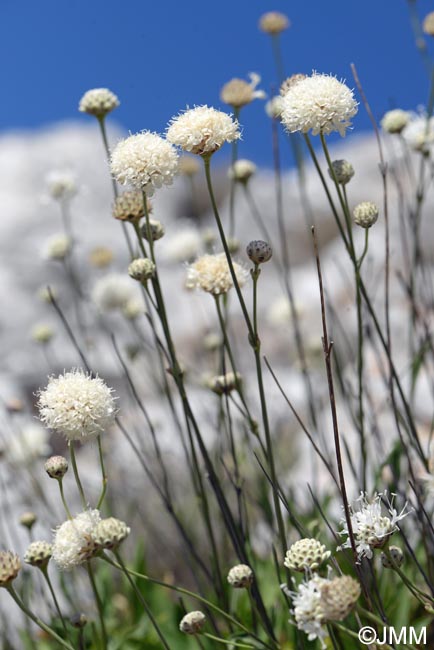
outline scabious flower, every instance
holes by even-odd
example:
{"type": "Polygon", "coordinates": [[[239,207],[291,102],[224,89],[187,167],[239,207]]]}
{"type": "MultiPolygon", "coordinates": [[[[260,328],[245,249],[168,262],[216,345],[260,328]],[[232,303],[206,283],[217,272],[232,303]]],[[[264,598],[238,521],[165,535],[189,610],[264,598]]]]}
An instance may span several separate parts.
{"type": "Polygon", "coordinates": [[[97,547],[111,550],[116,548],[130,533],[130,528],[123,522],[111,516],[110,518],[102,519],[96,526],[92,534],[93,539],[97,547]]]}
{"type": "Polygon", "coordinates": [[[270,244],[262,240],[253,240],[247,245],[246,250],[247,255],[252,262],[257,265],[265,263],[271,259],[272,255],[272,248],[270,244]]]}
{"type": "Polygon", "coordinates": [[[145,313],[143,302],[141,300],[133,299],[132,300],[128,300],[126,304],[122,308],[122,314],[127,320],[134,321],[136,318],[145,313]]]}
{"type": "Polygon", "coordinates": [[[24,562],[31,565],[40,568],[45,568],[49,561],[52,556],[53,549],[52,544],[45,541],[35,541],[30,544],[25,553],[24,558],[24,562]]]}
{"type": "Polygon", "coordinates": [[[0,551],[0,587],[7,588],[10,584],[17,576],[21,568],[21,563],[20,559],[18,555],[10,551],[0,551]]]}
{"type": "Polygon", "coordinates": [[[95,88],[87,91],[80,100],[79,105],[79,111],[92,115],[100,119],[104,118],[107,114],[117,108],[120,104],[117,96],[107,88],[95,88]]]}
{"type": "MultiPolygon", "coordinates": [[[[372,558],[373,554],[373,549],[383,547],[388,538],[398,529],[397,523],[408,515],[407,503],[399,513],[393,506],[393,500],[388,503],[387,514],[384,514],[384,508],[382,505],[382,500],[387,498],[386,492],[373,495],[373,499],[369,501],[366,493],[362,492],[357,500],[357,507],[350,506],[351,520],[352,527],[359,559],[363,557],[372,558]]],[[[345,518],[342,518],[341,522],[343,527],[339,534],[348,536],[341,548],[351,548],[351,543],[345,518]]]]}
{"type": "Polygon", "coordinates": [[[267,96],[264,91],[256,89],[262,78],[256,73],[249,73],[250,82],[238,78],[234,78],[225,84],[221,89],[220,98],[222,101],[235,109],[239,109],[250,103],[255,99],[263,99],[267,96]]]}
{"type": "Polygon", "coordinates": [[[328,169],[329,176],[333,181],[335,177],[338,184],[345,185],[350,182],[355,172],[353,166],[347,161],[343,159],[332,161],[331,165],[332,169],[328,169]]]}
{"type": "Polygon", "coordinates": [[[153,219],[149,219],[149,223],[145,222],[141,225],[140,232],[141,236],[148,241],[149,235],[150,235],[152,242],[156,241],[162,238],[165,234],[165,228],[162,223],[158,220],[153,219]]]}
{"type": "Polygon", "coordinates": [[[390,568],[401,567],[404,561],[404,554],[401,548],[397,546],[390,545],[388,549],[390,557],[385,553],[381,551],[381,563],[384,568],[390,568]]]}
{"type": "Polygon", "coordinates": [[[178,154],[175,148],[166,140],[157,134],[149,131],[144,131],[120,141],[113,150],[110,163],[112,176],[122,185],[129,184],[137,190],[145,192],[148,196],[152,196],[155,190],[165,185],[171,185],[178,168],[178,154]]]}
{"type": "Polygon", "coordinates": [[[136,287],[130,281],[127,276],[117,273],[111,273],[100,278],[95,284],[92,291],[92,299],[100,312],[107,312],[119,310],[123,310],[126,304],[132,300],[137,300],[139,295],[136,287]]]}
{"type": "Polygon", "coordinates": [[[13,465],[22,466],[29,465],[50,452],[49,437],[49,433],[36,422],[32,422],[25,425],[20,431],[15,433],[8,438],[5,445],[4,452],[6,460],[13,465]]]}
{"type": "Polygon", "coordinates": [[[268,117],[272,119],[280,120],[281,118],[283,107],[283,100],[280,95],[276,95],[269,100],[265,105],[265,111],[268,117]]]}
{"type": "Polygon", "coordinates": [[[353,609],[361,593],[361,588],[359,583],[352,577],[343,575],[326,581],[321,587],[321,604],[323,611],[325,620],[330,621],[341,621],[347,617],[353,609]]]}
{"type": "Polygon", "coordinates": [[[232,142],[241,137],[238,121],[233,120],[231,116],[206,105],[202,105],[187,110],[171,120],[166,136],[168,141],[186,151],[200,155],[210,155],[219,149],[226,142],[232,142]]]}
{"type": "MultiPolygon", "coordinates": [[[[116,197],[112,211],[114,218],[122,221],[139,222],[141,218],[145,216],[145,210],[144,206],[143,195],[141,191],[134,190],[124,192],[116,197]]],[[[147,209],[149,213],[152,209],[152,205],[147,198],[147,209]]]]}
{"type": "Polygon", "coordinates": [[[261,16],[259,23],[259,29],[265,33],[272,35],[276,35],[289,28],[291,23],[286,15],[282,13],[276,11],[272,11],[266,13],[261,16]]]}
{"type": "Polygon", "coordinates": [[[252,569],[247,565],[243,564],[239,564],[231,568],[228,574],[227,579],[228,582],[232,587],[240,589],[241,588],[249,588],[252,584],[254,579],[254,575],[252,569]]]}
{"type": "Polygon", "coordinates": [[[44,465],[44,469],[50,477],[56,480],[61,480],[66,473],[68,469],[68,462],[66,458],[59,455],[49,457],[44,465]]]}
{"type": "Polygon", "coordinates": [[[300,80],[290,87],[282,99],[282,121],[288,131],[307,133],[311,131],[313,135],[323,134],[327,135],[335,131],[339,132],[341,136],[345,136],[347,130],[351,125],[351,119],[357,112],[357,104],[352,90],[342,82],[332,75],[314,73],[312,75],[300,80]]]}
{"type": "Polygon", "coordinates": [[[52,555],[53,560],[60,569],[68,571],[89,559],[95,554],[97,547],[93,538],[93,534],[97,526],[101,520],[100,514],[98,510],[86,510],[75,517],[62,523],[54,532],[52,555]]]}
{"type": "Polygon", "coordinates": [[[31,332],[31,337],[36,343],[45,344],[49,343],[55,335],[53,328],[48,325],[44,324],[38,324],[33,326],[31,332]]]}
{"type": "Polygon", "coordinates": [[[136,280],[142,282],[154,277],[156,268],[154,263],[148,258],[137,258],[132,261],[129,265],[128,269],[128,273],[131,278],[136,280]]]}
{"type": "Polygon", "coordinates": [[[331,554],[321,542],[312,538],[304,538],[291,545],[285,556],[284,565],[291,570],[303,572],[307,570],[313,571],[317,569],[329,558],[331,554]]]}
{"type": "Polygon", "coordinates": [[[49,259],[61,261],[65,259],[70,252],[72,247],[72,242],[69,236],[62,235],[58,235],[49,239],[46,245],[45,257],[49,259]]]}
{"type": "Polygon", "coordinates": [[[37,520],[37,516],[34,512],[30,511],[26,511],[20,516],[19,521],[20,525],[21,525],[29,530],[31,530],[36,522],[37,520]]]}
{"type": "Polygon", "coordinates": [[[47,174],[45,181],[47,186],[48,191],[51,197],[52,198],[59,201],[64,201],[69,199],[76,194],[77,190],[76,180],[74,175],[71,172],[59,170],[53,170],[47,174]]]}
{"type": "Polygon", "coordinates": [[[411,149],[423,153],[423,154],[428,153],[434,142],[434,117],[428,117],[424,114],[414,114],[402,132],[405,140],[411,149]]]}
{"type": "Polygon", "coordinates": [[[187,634],[193,635],[197,634],[201,632],[205,624],[206,620],[206,616],[200,611],[193,611],[186,614],[182,619],[179,625],[180,631],[187,634]]]}
{"type": "Polygon", "coordinates": [[[207,383],[209,387],[212,391],[218,395],[228,394],[234,390],[240,385],[242,381],[242,377],[240,373],[235,373],[231,371],[224,374],[215,376],[209,379],[207,383]]]}
{"type": "Polygon", "coordinates": [[[423,30],[427,35],[434,36],[434,11],[426,15],[423,22],[423,30]]]}
{"type": "Polygon", "coordinates": [[[257,168],[255,164],[251,161],[246,159],[239,159],[232,164],[228,171],[228,177],[244,185],[248,182],[248,181],[256,172],[257,168]]]}
{"type": "Polygon", "coordinates": [[[353,211],[354,222],[359,226],[366,229],[372,227],[376,222],[378,218],[379,214],[379,210],[375,203],[369,201],[365,201],[356,205],[353,211]]]}
{"type": "Polygon", "coordinates": [[[93,377],[80,369],[76,369],[55,377],[50,377],[47,387],[39,393],[38,406],[41,420],[47,427],[64,435],[66,439],[84,441],[100,434],[112,424],[116,415],[115,400],[112,394],[113,390],[107,386],[99,376],[93,377]]]}
{"type": "MultiPolygon", "coordinates": [[[[213,255],[204,255],[187,267],[187,273],[186,288],[191,289],[198,288],[214,295],[226,294],[233,286],[233,282],[226,256],[224,253],[213,255]]],[[[245,284],[249,276],[248,271],[236,262],[233,262],[234,271],[240,288],[245,284]]]]}
{"type": "Polygon", "coordinates": [[[410,121],[410,114],[406,111],[399,109],[395,109],[389,111],[385,113],[380,123],[383,130],[391,134],[401,133],[410,121]]]}
{"type": "Polygon", "coordinates": [[[323,648],[326,648],[324,641],[327,635],[326,629],[323,625],[324,621],[324,614],[321,602],[321,587],[327,583],[327,580],[316,575],[314,575],[310,580],[300,583],[296,591],[291,594],[293,607],[291,611],[298,629],[306,633],[309,641],[319,639],[323,648]]]}

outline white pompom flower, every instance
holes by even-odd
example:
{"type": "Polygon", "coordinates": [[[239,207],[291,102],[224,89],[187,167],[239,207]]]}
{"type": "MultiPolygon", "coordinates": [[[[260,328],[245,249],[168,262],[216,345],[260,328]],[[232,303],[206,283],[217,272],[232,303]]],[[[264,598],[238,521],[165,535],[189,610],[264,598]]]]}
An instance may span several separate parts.
{"type": "Polygon", "coordinates": [[[203,105],[189,109],[172,119],[166,135],[168,141],[188,152],[200,155],[210,155],[219,149],[226,142],[230,143],[241,137],[238,121],[233,119],[231,115],[208,106],[203,105]]]}
{"type": "Polygon", "coordinates": [[[351,125],[351,119],[357,112],[358,108],[353,92],[347,85],[331,75],[321,74],[315,72],[310,76],[306,77],[290,87],[282,99],[282,111],[281,115],[282,121],[288,131],[307,133],[311,131],[313,135],[323,134],[327,135],[335,131],[339,132],[341,136],[345,136],[347,130],[351,125]]]}
{"type": "Polygon", "coordinates": [[[93,537],[97,527],[101,520],[100,513],[98,510],[86,510],[75,517],[62,523],[54,532],[54,536],[52,550],[52,559],[60,569],[68,571],[90,559],[99,548],[96,544],[93,537]]]}
{"type": "MultiPolygon", "coordinates": [[[[226,294],[233,286],[233,281],[228,262],[225,253],[221,253],[214,255],[204,255],[200,257],[193,263],[187,267],[187,274],[186,287],[191,290],[196,288],[215,295],[226,294]]],[[[249,271],[234,261],[233,266],[238,283],[240,287],[244,286],[249,276],[249,271]]]]}
{"type": "Polygon", "coordinates": [[[41,420],[47,427],[64,435],[67,440],[75,440],[86,441],[104,432],[113,422],[116,414],[115,399],[112,395],[112,391],[99,376],[93,377],[80,369],[75,369],[57,377],[50,377],[47,387],[39,393],[38,406],[41,420]]]}
{"type": "Polygon", "coordinates": [[[81,98],[79,104],[79,111],[95,116],[101,119],[110,112],[117,108],[120,104],[118,97],[113,92],[106,88],[95,88],[87,91],[81,98]]]}

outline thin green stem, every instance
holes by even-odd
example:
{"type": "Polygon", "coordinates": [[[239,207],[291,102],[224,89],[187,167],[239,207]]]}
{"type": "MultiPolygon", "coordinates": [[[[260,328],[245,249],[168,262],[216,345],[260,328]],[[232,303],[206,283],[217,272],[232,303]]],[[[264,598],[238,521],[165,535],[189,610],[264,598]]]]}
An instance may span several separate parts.
{"type": "Polygon", "coordinates": [[[97,505],[98,511],[101,507],[105,497],[107,488],[107,483],[108,481],[104,463],[101,435],[98,435],[98,445],[99,459],[101,468],[102,478],[102,490],[97,505]]]}
{"type": "Polygon", "coordinates": [[[63,486],[63,479],[61,478],[59,479],[57,479],[57,480],[59,487],[60,494],[62,502],[63,505],[68,518],[71,519],[73,518],[70,511],[65,498],[63,486]]]}
{"type": "Polygon", "coordinates": [[[203,637],[204,636],[209,639],[222,644],[229,645],[232,647],[236,647],[243,648],[252,649],[254,650],[254,646],[240,643],[235,641],[236,640],[227,640],[216,636],[209,633],[203,633],[203,637]]]}
{"type": "Polygon", "coordinates": [[[74,441],[70,440],[68,443],[69,451],[70,449],[70,454],[71,462],[75,479],[79,492],[83,509],[87,509],[87,502],[83,488],[79,475],[78,470],[75,453],[74,441]]]}
{"type": "Polygon", "coordinates": [[[101,629],[103,650],[107,650],[108,642],[108,637],[105,623],[103,607],[101,599],[97,589],[95,578],[92,566],[90,561],[86,561],[86,566],[92,590],[97,608],[100,624],[101,629]]]}
{"type": "Polygon", "coordinates": [[[68,633],[66,623],[61,611],[54,589],[51,581],[49,577],[48,570],[47,566],[40,568],[40,570],[46,582],[50,592],[57,612],[61,621],[63,627],[67,635],[68,633]]]}

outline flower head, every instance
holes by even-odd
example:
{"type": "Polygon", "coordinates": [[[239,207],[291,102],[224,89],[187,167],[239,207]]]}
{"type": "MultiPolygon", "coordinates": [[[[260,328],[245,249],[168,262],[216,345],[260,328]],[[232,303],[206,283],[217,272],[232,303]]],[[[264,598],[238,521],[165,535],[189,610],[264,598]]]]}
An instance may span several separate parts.
{"type": "Polygon", "coordinates": [[[128,269],[128,273],[130,277],[138,281],[143,282],[151,278],[155,275],[155,264],[148,258],[137,258],[132,261],[129,265],[128,269]]]}
{"type": "MultiPolygon", "coordinates": [[[[187,274],[186,287],[190,289],[197,288],[209,293],[216,295],[225,294],[233,287],[233,282],[226,256],[224,253],[213,255],[204,255],[187,267],[187,274]]],[[[243,286],[247,280],[249,275],[248,271],[234,261],[233,263],[234,270],[239,285],[243,286]]]]}
{"type": "Polygon", "coordinates": [[[96,545],[100,548],[109,549],[114,549],[130,534],[130,528],[125,523],[113,517],[103,519],[98,523],[93,532],[92,536],[96,545]]]}
{"type": "Polygon", "coordinates": [[[49,433],[36,422],[33,421],[23,426],[21,430],[8,438],[5,445],[4,451],[6,460],[13,465],[20,466],[30,465],[40,458],[50,452],[49,433]]]}
{"type": "Polygon", "coordinates": [[[180,229],[173,235],[167,238],[166,244],[164,252],[169,261],[174,262],[183,262],[192,260],[197,255],[201,248],[202,242],[200,234],[196,228],[192,227],[187,227],[180,229]]]}
{"type": "Polygon", "coordinates": [[[41,568],[45,567],[48,563],[52,555],[53,549],[52,544],[45,541],[35,541],[30,544],[25,553],[24,558],[24,562],[33,566],[41,568]]]}
{"type": "Polygon", "coordinates": [[[234,120],[226,113],[205,105],[189,109],[172,119],[167,132],[167,140],[173,144],[180,147],[185,151],[200,155],[209,155],[215,152],[226,142],[232,142],[241,137],[238,121],[234,120]]]}
{"type": "Polygon", "coordinates": [[[80,100],[79,105],[79,111],[93,115],[100,119],[106,116],[110,112],[117,108],[120,104],[117,96],[107,88],[95,88],[87,91],[80,100]]]}
{"type": "Polygon", "coordinates": [[[276,95],[269,100],[265,105],[265,111],[268,116],[272,119],[280,120],[282,115],[283,105],[283,100],[280,95],[276,95]]]}
{"type": "Polygon", "coordinates": [[[144,131],[120,141],[114,149],[111,155],[111,171],[114,178],[122,185],[129,184],[137,190],[141,190],[151,197],[155,190],[165,185],[171,185],[178,168],[178,154],[175,148],[167,141],[155,133],[144,131]]]}
{"type": "Polygon", "coordinates": [[[351,119],[357,112],[357,104],[351,89],[332,75],[314,73],[312,75],[300,80],[290,87],[282,99],[282,121],[288,131],[307,133],[311,130],[313,135],[323,134],[327,135],[335,131],[339,132],[341,136],[345,136],[346,130],[351,124],[351,119]]]}
{"type": "Polygon", "coordinates": [[[361,593],[361,588],[359,583],[352,577],[346,575],[337,577],[322,584],[321,589],[321,604],[324,614],[324,618],[328,621],[340,621],[347,617],[354,607],[361,593]]]}
{"type": "Polygon", "coordinates": [[[272,248],[270,244],[262,240],[253,240],[247,245],[246,250],[247,255],[252,262],[256,265],[265,263],[271,259],[272,255],[272,248]]]}
{"type": "Polygon", "coordinates": [[[77,190],[76,180],[72,173],[65,171],[57,171],[53,170],[46,175],[46,183],[50,196],[54,199],[60,201],[64,201],[69,199],[76,194],[77,190]]]}
{"type": "Polygon", "coordinates": [[[289,569],[302,572],[309,570],[313,571],[317,569],[330,557],[330,553],[323,544],[317,540],[312,538],[304,538],[291,545],[285,556],[284,565],[289,569]]]}
{"type": "Polygon", "coordinates": [[[418,115],[412,115],[410,120],[402,132],[405,140],[410,147],[414,150],[425,154],[430,150],[434,142],[434,117],[428,117],[424,114],[420,114],[418,115]]]}
{"type": "Polygon", "coordinates": [[[394,545],[390,545],[388,549],[388,553],[381,552],[381,563],[384,568],[390,568],[401,567],[404,561],[404,554],[401,548],[394,545]]]}
{"type": "Polygon", "coordinates": [[[92,296],[93,301],[101,312],[106,312],[119,310],[123,310],[126,304],[132,300],[137,300],[139,295],[136,288],[125,275],[117,273],[111,273],[100,278],[93,287],[92,296]]]}
{"type": "MultiPolygon", "coordinates": [[[[123,221],[138,222],[145,214],[143,195],[141,191],[134,190],[124,192],[116,197],[112,212],[115,219],[123,221]]],[[[147,199],[147,209],[149,213],[152,208],[150,201],[147,199]]]]}
{"type": "MultiPolygon", "coordinates": [[[[365,557],[372,558],[374,548],[380,548],[384,545],[386,541],[398,528],[397,524],[408,514],[405,505],[399,514],[393,506],[393,500],[388,503],[387,514],[384,514],[384,508],[382,505],[382,499],[387,497],[387,492],[383,493],[375,494],[372,500],[368,501],[366,493],[362,492],[357,500],[357,509],[350,505],[351,518],[351,522],[357,550],[359,558],[365,557]]],[[[344,518],[341,521],[343,528],[339,534],[348,536],[341,548],[350,548],[352,543],[350,542],[347,524],[344,518]]]]}
{"type": "Polygon", "coordinates": [[[379,214],[379,210],[376,204],[372,202],[368,201],[364,201],[355,206],[353,212],[354,222],[358,225],[363,228],[369,228],[376,223],[379,214]]]}
{"type": "Polygon", "coordinates": [[[276,11],[272,11],[266,13],[261,16],[259,23],[259,27],[262,32],[272,35],[276,35],[289,28],[291,23],[286,15],[282,13],[276,11]]]}
{"type": "Polygon", "coordinates": [[[254,575],[252,570],[249,566],[244,564],[233,566],[230,570],[227,577],[227,580],[230,585],[235,588],[249,588],[252,584],[254,579],[254,575]]]}
{"type": "Polygon", "coordinates": [[[44,465],[44,468],[50,478],[57,480],[61,480],[66,473],[68,469],[68,462],[66,458],[62,456],[58,455],[56,456],[52,456],[48,458],[44,465]]]}
{"type": "Polygon", "coordinates": [[[302,73],[296,73],[288,77],[281,83],[280,90],[280,95],[283,97],[293,85],[306,78],[306,75],[302,73]]]}
{"type": "Polygon", "coordinates": [[[240,373],[235,373],[231,371],[223,375],[218,375],[211,378],[207,382],[209,387],[212,391],[218,395],[228,394],[234,390],[240,385],[242,381],[242,377],[240,373]]]}
{"type": "Polygon", "coordinates": [[[188,177],[192,177],[198,173],[200,169],[199,163],[195,157],[186,155],[182,155],[179,161],[179,174],[188,177]]]}
{"type": "Polygon", "coordinates": [[[399,109],[394,109],[386,112],[381,121],[381,126],[383,130],[387,132],[392,134],[401,133],[410,121],[410,114],[406,111],[399,109]]]}
{"type": "Polygon", "coordinates": [[[53,328],[47,324],[41,323],[36,325],[32,327],[31,334],[32,339],[37,343],[43,344],[47,344],[51,341],[55,334],[53,328]]]}
{"type": "Polygon", "coordinates": [[[112,424],[116,413],[115,401],[111,390],[99,376],[93,377],[79,368],[55,377],[50,377],[47,387],[39,393],[39,399],[38,403],[40,418],[46,426],[62,434],[69,440],[86,440],[100,434],[112,424]]]}
{"type": "Polygon", "coordinates": [[[7,587],[17,576],[20,570],[21,566],[21,562],[19,556],[14,553],[10,551],[0,551],[0,587],[7,587]]]}
{"type": "Polygon", "coordinates": [[[150,234],[152,241],[156,241],[162,238],[165,234],[165,229],[163,225],[159,220],[149,219],[149,226],[147,222],[143,223],[141,227],[140,231],[142,238],[148,240],[150,234]]]}
{"type": "Polygon", "coordinates": [[[31,530],[36,522],[37,520],[37,516],[34,512],[30,511],[26,511],[20,516],[19,521],[20,525],[31,530]]]}
{"type": "Polygon", "coordinates": [[[233,163],[233,164],[229,169],[228,174],[229,178],[234,180],[242,184],[246,184],[251,177],[256,172],[257,168],[255,164],[249,160],[245,159],[239,159],[233,163]]]}
{"type": "Polygon", "coordinates": [[[353,177],[355,172],[353,166],[347,160],[342,159],[333,161],[331,165],[332,169],[329,168],[328,170],[329,176],[333,181],[335,177],[338,183],[342,185],[346,185],[353,177]]]}
{"type": "Polygon", "coordinates": [[[59,235],[53,237],[49,239],[46,246],[46,250],[45,254],[46,258],[60,261],[65,259],[70,252],[72,247],[72,242],[70,237],[63,235],[59,235]]]}
{"type": "Polygon", "coordinates": [[[427,35],[434,36],[434,11],[426,15],[423,22],[423,30],[427,35]]]}
{"type": "Polygon", "coordinates": [[[97,548],[93,536],[94,531],[101,520],[99,510],[86,510],[75,517],[71,520],[67,520],[56,529],[54,533],[52,558],[60,569],[69,570],[81,564],[93,556],[97,548]]]}
{"type": "Polygon", "coordinates": [[[308,640],[311,641],[318,638],[321,642],[323,648],[325,648],[324,639],[327,635],[326,629],[323,627],[324,619],[324,613],[321,601],[321,587],[329,581],[316,575],[309,580],[300,583],[296,592],[292,593],[292,598],[293,608],[291,612],[294,617],[297,628],[307,634],[308,640]]]}
{"type": "Polygon", "coordinates": [[[186,614],[182,619],[179,625],[179,628],[181,632],[192,635],[198,634],[203,628],[206,622],[206,618],[202,611],[193,611],[186,614]]]}
{"type": "Polygon", "coordinates": [[[235,78],[226,83],[221,90],[220,97],[222,101],[235,109],[239,109],[250,103],[255,99],[264,99],[266,96],[264,91],[256,89],[262,78],[257,73],[249,73],[250,82],[244,81],[243,79],[235,78]]]}
{"type": "Polygon", "coordinates": [[[112,250],[104,246],[98,246],[93,248],[90,252],[89,256],[89,260],[90,264],[96,268],[105,268],[110,265],[113,260],[114,255],[112,250]]]}

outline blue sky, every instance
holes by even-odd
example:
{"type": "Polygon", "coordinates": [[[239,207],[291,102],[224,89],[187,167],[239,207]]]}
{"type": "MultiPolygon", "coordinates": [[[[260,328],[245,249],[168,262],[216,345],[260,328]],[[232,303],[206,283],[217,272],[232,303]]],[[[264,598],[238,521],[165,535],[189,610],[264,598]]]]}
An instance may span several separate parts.
{"type": "MultiPolygon", "coordinates": [[[[92,87],[107,86],[119,95],[121,105],[113,118],[132,133],[145,128],[162,132],[169,118],[186,106],[204,103],[219,106],[219,89],[233,76],[245,77],[250,70],[262,75],[262,87],[268,92],[276,80],[269,38],[257,30],[258,17],[264,12],[275,9],[285,12],[292,20],[292,28],[283,34],[282,47],[287,73],[318,71],[332,72],[353,85],[349,63],[355,63],[376,117],[393,105],[411,109],[427,102],[428,80],[412,37],[407,0],[368,0],[349,2],[337,0],[169,0],[13,0],[0,0],[0,46],[2,66],[2,100],[0,104],[0,131],[38,127],[66,119],[91,119],[77,114],[77,103],[84,91],[92,87]]],[[[265,116],[262,101],[243,109],[242,120],[244,128],[240,154],[263,164],[270,163],[269,124],[265,116]]],[[[370,128],[362,108],[354,123],[356,132],[370,128]]],[[[421,17],[434,9],[433,1],[420,0],[418,6],[421,17]]]]}

